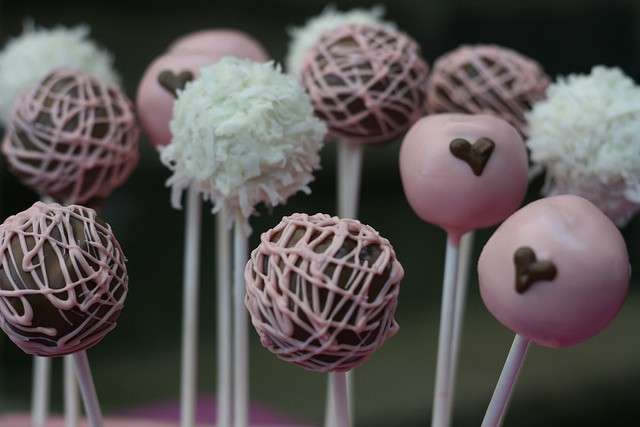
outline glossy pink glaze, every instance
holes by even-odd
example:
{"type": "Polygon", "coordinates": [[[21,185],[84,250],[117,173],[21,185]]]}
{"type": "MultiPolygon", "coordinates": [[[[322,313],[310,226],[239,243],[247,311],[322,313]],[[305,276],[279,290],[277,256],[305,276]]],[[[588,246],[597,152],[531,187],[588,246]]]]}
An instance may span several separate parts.
{"type": "Polygon", "coordinates": [[[619,230],[599,209],[585,199],[570,194],[538,200],[519,210],[501,225],[486,244],[479,259],[478,268],[481,295],[487,308],[505,326],[517,333],[547,347],[565,347],[579,343],[595,335],[607,327],[617,314],[627,295],[630,271],[627,248],[619,230]],[[523,245],[533,249],[538,259],[553,261],[558,272],[554,280],[534,282],[524,293],[516,293],[515,282],[514,252],[523,245]]]}
{"type": "Polygon", "coordinates": [[[191,71],[196,78],[199,74],[200,67],[217,62],[221,57],[215,54],[206,54],[194,52],[176,52],[163,55],[152,62],[145,72],[138,88],[136,100],[136,104],[141,124],[151,143],[157,147],[169,144],[171,140],[170,122],[172,117],[174,98],[173,94],[159,84],[158,79],[159,74],[166,70],[171,71],[177,74],[183,71],[191,71]]]}
{"type": "Polygon", "coordinates": [[[269,56],[259,42],[247,34],[238,30],[228,29],[216,29],[214,30],[203,30],[188,34],[178,39],[170,45],[168,52],[171,53],[191,52],[200,53],[217,57],[232,56],[245,59],[249,59],[258,62],[265,62],[269,60],[269,56]]]}
{"type": "Polygon", "coordinates": [[[348,371],[362,364],[389,338],[396,334],[399,327],[394,317],[400,285],[404,272],[389,241],[380,236],[374,229],[353,219],[341,219],[323,214],[312,215],[296,214],[284,218],[277,226],[262,234],[260,245],[253,251],[245,269],[246,291],[246,305],[254,326],[260,337],[262,345],[283,360],[317,372],[348,371]],[[380,253],[372,264],[362,258],[374,246],[380,253]]]}
{"type": "Polygon", "coordinates": [[[400,171],[406,197],[417,215],[425,221],[439,226],[449,232],[460,235],[468,231],[493,225],[503,220],[518,208],[525,194],[528,182],[527,153],[522,139],[516,130],[504,120],[488,115],[443,114],[422,118],[409,131],[402,144],[400,154],[400,171]],[[454,156],[450,150],[450,143],[459,137],[473,143],[481,138],[490,138],[496,146],[481,175],[477,176],[466,162],[454,156]]]}

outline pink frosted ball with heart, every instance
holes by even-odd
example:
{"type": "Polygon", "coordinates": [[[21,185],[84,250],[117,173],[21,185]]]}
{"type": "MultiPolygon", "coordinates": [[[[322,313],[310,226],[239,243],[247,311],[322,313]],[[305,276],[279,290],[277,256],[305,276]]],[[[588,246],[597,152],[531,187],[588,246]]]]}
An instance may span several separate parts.
{"type": "Polygon", "coordinates": [[[265,62],[269,60],[269,56],[261,44],[256,40],[247,34],[238,30],[228,29],[211,29],[198,31],[185,35],[174,42],[167,50],[171,53],[198,53],[220,57],[227,56],[232,56],[243,59],[249,59],[258,62],[265,62]]]}
{"type": "Polygon", "coordinates": [[[170,88],[163,86],[160,80],[161,73],[166,72],[172,73],[177,77],[186,72],[191,73],[193,77],[198,77],[200,66],[213,64],[219,59],[217,56],[191,52],[164,54],[151,63],[145,72],[138,88],[136,99],[136,104],[140,121],[143,128],[151,143],[157,147],[166,145],[172,140],[169,125],[172,115],[175,96],[170,88]]]}
{"type": "Polygon", "coordinates": [[[564,195],[538,200],[517,211],[500,226],[483,248],[478,265],[478,270],[481,296],[488,310],[506,327],[540,345],[553,348],[571,346],[590,338],[606,328],[618,313],[627,295],[630,275],[629,258],[624,240],[618,228],[592,203],[578,196],[564,195]],[[517,265],[516,252],[524,248],[534,254],[534,259],[517,265]],[[545,277],[541,273],[548,270],[551,265],[556,274],[545,277]],[[517,287],[524,282],[526,286],[517,287]]]}
{"type": "Polygon", "coordinates": [[[467,231],[491,226],[505,219],[519,207],[526,192],[528,181],[528,169],[526,148],[518,131],[503,119],[488,115],[441,114],[425,117],[412,126],[402,144],[400,154],[400,173],[406,197],[416,214],[425,221],[439,226],[448,232],[459,236],[467,231]]]}

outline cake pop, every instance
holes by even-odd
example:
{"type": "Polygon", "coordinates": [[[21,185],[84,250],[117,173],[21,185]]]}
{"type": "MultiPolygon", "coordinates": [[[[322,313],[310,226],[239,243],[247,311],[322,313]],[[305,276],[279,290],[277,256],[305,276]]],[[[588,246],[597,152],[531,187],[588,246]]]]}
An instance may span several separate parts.
{"type": "Polygon", "coordinates": [[[427,85],[427,108],[430,114],[444,113],[494,114],[506,120],[523,134],[527,135],[527,124],[525,116],[534,103],[543,99],[550,80],[540,65],[533,60],[513,50],[495,45],[464,45],[442,56],[435,63],[427,85]]]}
{"type": "Polygon", "coordinates": [[[448,234],[440,325],[433,419],[433,427],[448,426],[450,422],[451,404],[453,400],[452,381],[455,376],[454,329],[459,237],[469,230],[491,226],[501,221],[517,209],[525,194],[527,186],[527,155],[525,146],[519,133],[504,120],[494,116],[484,115],[442,114],[423,118],[414,125],[404,139],[400,153],[400,171],[405,194],[410,204],[418,216],[425,221],[443,228],[448,234]]]}
{"type": "Polygon", "coordinates": [[[182,52],[165,54],[159,57],[151,63],[145,72],[138,88],[136,99],[136,104],[142,128],[152,144],[156,147],[163,147],[171,142],[171,132],[169,126],[172,115],[174,101],[179,91],[184,89],[185,85],[199,75],[199,70],[201,66],[215,63],[218,58],[200,53],[194,52],[182,52]]]}
{"type": "Polygon", "coordinates": [[[306,192],[320,161],[319,153],[326,131],[325,125],[313,116],[313,110],[307,94],[295,79],[285,75],[272,63],[259,63],[226,56],[215,64],[201,68],[200,77],[188,84],[175,102],[171,127],[173,137],[171,143],[161,150],[161,160],[174,172],[166,184],[172,186],[172,202],[175,207],[179,207],[182,192],[187,188],[212,202],[214,212],[220,212],[235,223],[234,236],[234,383],[235,426],[242,427],[247,426],[247,323],[244,305],[244,286],[243,271],[247,256],[247,238],[250,231],[249,218],[254,212],[257,204],[272,206],[283,203],[292,195],[301,190],[306,192]]]}
{"type": "Polygon", "coordinates": [[[59,202],[84,204],[99,202],[105,198],[128,178],[138,161],[138,141],[139,131],[131,103],[117,87],[108,85],[85,73],[67,69],[57,69],[48,74],[37,84],[17,100],[2,147],[2,151],[10,167],[22,182],[43,196],[48,196],[59,202]]]}
{"type": "Polygon", "coordinates": [[[0,53],[0,121],[5,125],[9,119],[15,99],[24,91],[54,69],[64,67],[88,73],[109,84],[119,84],[119,78],[113,67],[113,57],[109,52],[99,47],[89,37],[89,26],[83,25],[70,28],[59,26],[49,29],[35,27],[34,23],[28,22],[23,32],[19,37],[11,38],[0,53]]]}
{"type": "Polygon", "coordinates": [[[18,347],[28,354],[49,357],[73,354],[86,410],[92,426],[101,426],[101,415],[86,357],[86,350],[99,342],[115,327],[127,294],[128,280],[124,254],[109,225],[99,219],[92,209],[76,205],[64,206],[37,202],[29,209],[6,219],[0,227],[0,327],[18,347]]]}
{"type": "Polygon", "coordinates": [[[505,366],[482,427],[497,426],[504,413],[505,407],[530,342],[553,348],[572,346],[592,337],[607,327],[618,313],[627,295],[630,271],[627,249],[622,235],[613,223],[594,205],[581,197],[566,195],[541,199],[522,208],[503,223],[483,248],[478,265],[481,296],[488,310],[504,325],[517,334],[509,358],[509,363],[505,366]]]}
{"type": "MultiPolygon", "coordinates": [[[[137,103],[142,125],[152,144],[159,149],[171,142],[170,124],[175,98],[188,82],[198,77],[201,66],[213,64],[225,56],[244,57],[261,62],[266,61],[267,55],[259,44],[244,33],[233,30],[209,30],[193,33],[183,37],[171,45],[169,52],[156,59],[147,69],[138,88],[137,103]]],[[[183,318],[180,414],[182,425],[189,426],[194,425],[197,387],[197,331],[199,280],[199,254],[201,219],[201,197],[197,189],[191,189],[187,197],[185,243],[183,318]]],[[[217,391],[218,424],[226,425],[230,422],[231,402],[231,385],[229,374],[231,370],[230,313],[229,309],[230,301],[229,289],[230,241],[225,214],[216,216],[216,269],[218,282],[216,304],[218,382],[217,391]]]]}
{"type": "Polygon", "coordinates": [[[183,53],[198,53],[213,57],[220,58],[227,56],[232,56],[238,58],[252,60],[258,62],[266,62],[269,58],[269,56],[263,47],[257,41],[247,34],[237,30],[231,29],[213,29],[211,30],[201,30],[181,37],[169,46],[168,50],[169,54],[183,53]]]}
{"type": "Polygon", "coordinates": [[[542,192],[546,195],[573,194],[585,197],[601,209],[619,226],[624,226],[640,209],[640,157],[636,155],[640,147],[640,87],[619,69],[597,66],[587,75],[578,74],[560,78],[549,87],[547,99],[536,104],[528,117],[530,125],[530,136],[527,142],[533,163],[544,168],[546,172],[546,181],[542,192]]]}
{"type": "MultiPolygon", "coordinates": [[[[285,218],[276,226],[262,235],[260,245],[253,251],[245,271],[246,291],[246,305],[263,346],[283,360],[317,372],[344,372],[358,367],[398,331],[398,325],[394,318],[400,285],[404,272],[389,241],[381,237],[374,229],[355,220],[333,217],[323,214],[312,215],[295,214],[285,218]]],[[[345,425],[349,417],[343,415],[338,425],[345,425]]],[[[347,407],[346,402],[342,401],[336,407],[347,407]]]]}

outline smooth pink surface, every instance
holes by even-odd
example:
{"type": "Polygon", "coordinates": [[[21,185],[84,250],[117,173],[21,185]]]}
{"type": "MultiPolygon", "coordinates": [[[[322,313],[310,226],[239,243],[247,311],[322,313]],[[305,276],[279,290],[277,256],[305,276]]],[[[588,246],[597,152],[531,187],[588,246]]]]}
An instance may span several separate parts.
{"type": "Polygon", "coordinates": [[[248,59],[258,62],[264,62],[268,60],[269,56],[262,46],[254,39],[247,34],[240,31],[229,29],[218,29],[214,30],[204,30],[191,33],[178,39],[168,49],[168,53],[192,52],[213,55],[218,57],[229,56],[234,56],[239,58],[248,59]]]}
{"type": "Polygon", "coordinates": [[[439,226],[449,232],[457,234],[493,225],[503,220],[518,208],[526,192],[528,168],[526,148],[518,132],[504,120],[488,115],[443,114],[424,117],[410,129],[403,142],[400,153],[400,171],[406,197],[417,215],[425,221],[439,226]],[[461,137],[472,143],[481,138],[490,138],[495,144],[495,148],[481,175],[477,177],[468,164],[454,156],[450,150],[450,141],[461,137]]]}
{"type": "Polygon", "coordinates": [[[177,73],[184,71],[190,71],[197,77],[201,66],[213,64],[221,58],[214,54],[207,55],[200,53],[185,52],[181,53],[166,54],[158,58],[147,68],[139,85],[136,100],[139,119],[144,130],[153,145],[158,147],[170,143],[171,135],[169,123],[172,117],[173,106],[175,97],[158,83],[158,76],[162,71],[168,70],[177,73]]]}
{"type": "Polygon", "coordinates": [[[486,244],[480,256],[478,267],[481,295],[489,311],[503,324],[515,332],[547,347],[563,347],[573,345],[592,337],[605,328],[617,314],[627,295],[630,269],[625,243],[617,227],[597,208],[585,199],[570,195],[552,197],[533,202],[517,212],[502,224],[486,244]],[[523,245],[534,249],[538,260],[549,260],[556,264],[557,274],[555,280],[534,282],[523,294],[516,293],[515,282],[514,252],[523,245]]]}

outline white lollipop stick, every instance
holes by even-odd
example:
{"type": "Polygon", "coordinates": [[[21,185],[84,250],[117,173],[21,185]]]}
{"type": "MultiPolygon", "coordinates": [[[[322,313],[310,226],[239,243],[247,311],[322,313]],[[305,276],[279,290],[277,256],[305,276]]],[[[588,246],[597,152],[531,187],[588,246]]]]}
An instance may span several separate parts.
{"type": "Polygon", "coordinates": [[[51,360],[49,358],[34,356],[33,361],[33,384],[31,409],[32,413],[32,427],[44,427],[48,416],[49,401],[50,383],[51,360]]]}
{"type": "Polygon", "coordinates": [[[450,388],[451,382],[450,378],[452,365],[452,338],[455,317],[454,313],[459,253],[459,238],[449,233],[447,240],[441,309],[435,386],[432,419],[432,427],[446,427],[450,426],[451,392],[450,388]]]}
{"type": "Polygon", "coordinates": [[[349,407],[349,392],[348,387],[347,374],[343,372],[334,372],[329,374],[329,379],[330,389],[332,390],[333,402],[333,407],[335,411],[335,427],[349,427],[352,425],[349,407]]]}
{"type": "Polygon", "coordinates": [[[193,427],[195,422],[195,411],[197,391],[197,349],[199,274],[201,215],[201,197],[196,188],[192,187],[188,190],[186,212],[184,261],[183,268],[183,315],[182,348],[180,427],[193,427]]]}
{"type": "Polygon", "coordinates": [[[466,297],[468,290],[468,280],[473,252],[473,245],[475,234],[473,230],[463,235],[460,243],[459,256],[459,260],[457,268],[457,282],[455,295],[454,322],[451,347],[452,362],[449,379],[450,406],[449,413],[453,415],[453,409],[457,374],[464,317],[466,302],[466,297]]]}
{"type": "Polygon", "coordinates": [[[217,348],[217,425],[221,427],[229,427],[231,423],[231,399],[232,389],[231,385],[232,357],[231,320],[231,274],[230,270],[231,258],[230,250],[231,246],[230,233],[227,227],[227,216],[221,211],[216,216],[217,296],[217,335],[218,339],[217,348]]]}
{"type": "MultiPolygon", "coordinates": [[[[363,148],[361,144],[342,141],[337,141],[337,183],[338,189],[337,212],[339,217],[344,218],[357,218],[363,154],[363,148]]],[[[325,427],[337,427],[337,415],[333,406],[335,398],[332,394],[334,389],[331,385],[331,380],[329,380],[329,384],[326,402],[325,413],[325,427]]],[[[351,370],[346,376],[347,386],[347,399],[350,417],[353,413],[353,374],[351,370]]]]}
{"type": "Polygon", "coordinates": [[[86,352],[84,350],[75,353],[72,355],[76,370],[77,379],[79,383],[89,427],[103,427],[103,422],[101,410],[97,396],[90,368],[86,352]]]}
{"type": "Polygon", "coordinates": [[[75,377],[75,370],[73,362],[73,357],[69,355],[63,357],[64,369],[64,403],[65,425],[67,427],[78,427],[79,421],[79,407],[77,383],[75,377]]]}
{"type": "Polygon", "coordinates": [[[234,315],[234,427],[248,427],[248,364],[249,358],[247,313],[244,305],[245,291],[244,271],[248,258],[248,237],[243,229],[244,218],[237,218],[234,227],[234,299],[233,303],[234,315]]]}
{"type": "Polygon", "coordinates": [[[501,425],[515,384],[517,380],[522,367],[530,344],[530,340],[519,335],[516,335],[507,358],[481,426],[482,427],[497,427],[501,425]]]}

